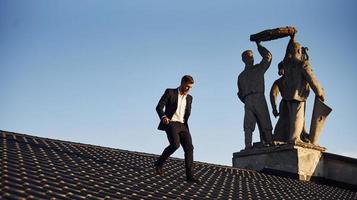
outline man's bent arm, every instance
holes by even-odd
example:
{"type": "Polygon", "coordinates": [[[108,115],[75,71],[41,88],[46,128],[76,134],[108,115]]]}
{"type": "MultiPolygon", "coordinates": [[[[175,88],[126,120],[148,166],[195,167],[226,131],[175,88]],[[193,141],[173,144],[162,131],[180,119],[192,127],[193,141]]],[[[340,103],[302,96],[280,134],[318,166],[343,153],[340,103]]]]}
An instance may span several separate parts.
{"type": "Polygon", "coordinates": [[[191,110],[193,98],[191,95],[191,100],[186,106],[184,120],[185,118],[185,122],[186,124],[191,113],[191,110]]]}
{"type": "Polygon", "coordinates": [[[167,102],[169,97],[168,93],[169,93],[168,89],[166,89],[165,92],[160,99],[156,107],[156,110],[159,117],[161,119],[165,116],[164,109],[165,106],[167,102]]]}
{"type": "Polygon", "coordinates": [[[316,96],[324,98],[324,92],[322,88],[318,82],[314,74],[313,73],[311,68],[308,62],[306,61],[304,64],[303,68],[303,72],[304,76],[312,89],[315,92],[316,96]]]}
{"type": "Polygon", "coordinates": [[[237,83],[238,89],[238,93],[237,91],[238,98],[242,101],[240,102],[245,103],[244,101],[244,97],[242,93],[242,89],[241,84],[239,80],[239,77],[237,83]]]}
{"type": "Polygon", "coordinates": [[[270,92],[270,100],[273,112],[275,109],[277,112],[277,105],[276,103],[277,97],[279,94],[279,88],[277,83],[277,79],[273,84],[271,89],[270,92]]]}

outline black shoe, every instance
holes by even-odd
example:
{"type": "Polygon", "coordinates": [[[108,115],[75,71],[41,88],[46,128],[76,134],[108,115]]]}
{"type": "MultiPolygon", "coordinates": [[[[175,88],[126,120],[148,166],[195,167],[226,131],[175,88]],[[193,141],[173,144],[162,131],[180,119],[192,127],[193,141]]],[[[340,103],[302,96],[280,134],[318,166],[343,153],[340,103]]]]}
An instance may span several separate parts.
{"type": "Polygon", "coordinates": [[[157,165],[156,161],[154,165],[155,167],[155,171],[157,175],[163,176],[164,174],[162,166],[157,165]]]}
{"type": "Polygon", "coordinates": [[[186,181],[191,183],[195,183],[199,184],[201,182],[199,180],[193,177],[190,177],[186,179],[186,181]]]}

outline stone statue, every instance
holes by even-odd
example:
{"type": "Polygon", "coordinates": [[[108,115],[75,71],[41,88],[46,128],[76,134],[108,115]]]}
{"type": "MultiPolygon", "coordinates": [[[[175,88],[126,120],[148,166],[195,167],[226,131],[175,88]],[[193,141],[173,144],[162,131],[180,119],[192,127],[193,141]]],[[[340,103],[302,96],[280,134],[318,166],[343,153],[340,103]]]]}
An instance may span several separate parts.
{"type": "Polygon", "coordinates": [[[252,148],[252,134],[255,129],[255,125],[258,124],[260,135],[260,139],[264,146],[269,146],[272,141],[272,128],[271,121],[268,109],[266,100],[264,94],[265,89],[264,86],[264,75],[271,63],[272,57],[271,53],[257,41],[257,47],[260,54],[263,58],[259,64],[254,64],[253,52],[251,50],[247,50],[242,53],[242,60],[245,64],[244,70],[239,74],[237,83],[238,87],[238,96],[241,101],[245,104],[244,124],[245,142],[245,149],[249,149],[252,148]]]}
{"type": "Polygon", "coordinates": [[[260,45],[260,41],[268,41],[285,37],[290,36],[290,38],[283,61],[279,63],[279,74],[281,77],[274,82],[270,92],[270,98],[274,116],[279,118],[274,131],[274,140],[293,143],[304,142],[315,144],[319,137],[326,118],[331,111],[329,107],[323,103],[325,98],[324,92],[313,73],[310,65],[306,47],[303,47],[295,41],[295,35],[297,31],[294,27],[289,26],[266,30],[250,36],[250,40],[257,43],[258,50],[263,58],[259,64],[254,65],[253,52],[249,50],[242,52],[242,59],[245,64],[245,68],[242,73],[238,76],[238,97],[245,105],[244,125],[245,139],[245,149],[252,148],[252,134],[257,123],[259,130],[262,144],[271,144],[272,140],[272,129],[271,122],[264,94],[264,75],[271,63],[271,54],[267,49],[260,45]],[[310,87],[316,96],[310,130],[310,134],[306,132],[305,119],[306,101],[310,92],[310,87]],[[279,105],[279,111],[278,111],[276,102],[280,92],[282,99],[279,105]]]}
{"type": "Polygon", "coordinates": [[[304,128],[305,118],[305,103],[309,95],[310,87],[321,101],[324,101],[325,97],[324,92],[314,75],[308,60],[304,59],[301,45],[295,41],[295,35],[291,35],[291,38],[289,42],[287,47],[285,56],[282,64],[284,71],[285,86],[282,93],[283,100],[286,101],[286,109],[288,117],[288,122],[289,126],[288,130],[288,141],[294,143],[298,142],[302,142],[300,136],[304,128]]]}
{"type": "MultiPolygon", "coordinates": [[[[279,117],[274,129],[273,140],[276,141],[284,142],[288,142],[289,138],[289,134],[288,136],[290,124],[289,123],[289,117],[288,113],[287,102],[283,97],[286,97],[285,90],[286,85],[285,74],[283,65],[283,61],[278,64],[278,73],[281,77],[274,82],[271,88],[270,93],[270,99],[272,110],[274,117],[279,117]],[[279,110],[278,112],[277,105],[277,98],[280,93],[282,97],[282,98],[279,105],[279,110]]],[[[304,123],[303,130],[300,137],[304,142],[309,142],[308,134],[306,130],[305,121],[304,123]]],[[[303,108],[306,110],[306,106],[303,108]]]]}
{"type": "Polygon", "coordinates": [[[285,96],[284,92],[285,92],[284,88],[286,87],[286,83],[285,79],[284,70],[282,62],[281,61],[278,65],[278,73],[281,77],[274,82],[270,91],[270,100],[274,117],[278,117],[279,115],[279,118],[274,129],[273,140],[276,141],[288,142],[288,137],[286,133],[288,133],[289,122],[288,118],[289,118],[287,111],[287,104],[285,100],[283,98],[280,102],[279,107],[279,112],[278,112],[276,100],[280,92],[281,96],[285,96]]]}

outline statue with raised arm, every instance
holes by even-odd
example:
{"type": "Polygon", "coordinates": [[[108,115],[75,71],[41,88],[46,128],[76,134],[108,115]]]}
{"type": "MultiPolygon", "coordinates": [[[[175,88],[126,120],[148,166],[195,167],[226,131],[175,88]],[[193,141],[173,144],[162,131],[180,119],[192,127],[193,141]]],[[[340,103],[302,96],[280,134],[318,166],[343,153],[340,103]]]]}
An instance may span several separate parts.
{"type": "Polygon", "coordinates": [[[257,41],[257,47],[260,54],[263,57],[260,63],[254,65],[253,51],[247,50],[242,53],[242,60],[245,64],[244,70],[239,74],[237,83],[238,87],[238,96],[241,101],[245,104],[244,109],[245,109],[244,120],[245,148],[246,149],[252,148],[252,135],[255,129],[256,123],[259,129],[260,135],[260,139],[264,146],[270,146],[272,139],[272,126],[267,104],[264,94],[265,89],[264,86],[264,75],[270,65],[272,60],[272,56],[270,52],[257,41]]]}
{"type": "Polygon", "coordinates": [[[286,104],[289,125],[288,130],[288,141],[294,143],[298,142],[302,142],[300,136],[304,128],[305,118],[305,103],[309,95],[310,89],[311,88],[315,94],[318,99],[323,102],[325,98],[324,92],[312,71],[309,61],[303,57],[303,49],[300,44],[295,41],[294,35],[291,35],[291,38],[288,44],[283,62],[284,75],[285,83],[284,91],[282,96],[286,104]]]}
{"type": "Polygon", "coordinates": [[[280,78],[274,82],[270,92],[270,98],[274,117],[279,117],[278,122],[274,130],[274,140],[293,143],[300,142],[310,142],[315,145],[319,138],[325,120],[332,109],[323,103],[325,98],[324,92],[312,71],[309,61],[309,57],[306,52],[308,49],[295,41],[295,35],[297,31],[295,27],[289,26],[265,30],[255,34],[250,35],[250,40],[257,42],[258,50],[263,58],[261,63],[254,65],[253,52],[249,50],[242,52],[242,59],[246,66],[244,70],[238,77],[238,98],[245,104],[244,127],[246,148],[251,148],[252,134],[257,123],[259,129],[261,141],[265,144],[270,144],[272,139],[271,129],[271,122],[264,94],[264,74],[269,67],[271,62],[271,55],[269,51],[259,44],[262,41],[269,41],[290,36],[290,38],[283,61],[279,63],[279,72],[280,78]],[[311,122],[310,133],[306,133],[305,120],[306,101],[310,92],[310,87],[316,95],[311,122]],[[282,98],[278,110],[276,101],[280,93],[282,98]]]}

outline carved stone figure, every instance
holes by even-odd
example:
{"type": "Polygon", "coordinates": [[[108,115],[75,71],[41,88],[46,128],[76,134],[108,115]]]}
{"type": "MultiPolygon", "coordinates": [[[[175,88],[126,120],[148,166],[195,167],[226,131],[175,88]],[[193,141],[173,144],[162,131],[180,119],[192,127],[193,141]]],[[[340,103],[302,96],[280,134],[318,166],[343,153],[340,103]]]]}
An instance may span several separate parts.
{"type": "Polygon", "coordinates": [[[302,48],[300,44],[296,42],[293,35],[290,40],[286,50],[286,54],[283,61],[284,74],[286,83],[284,89],[283,95],[283,99],[286,101],[286,105],[289,118],[289,136],[288,140],[291,142],[301,142],[300,135],[303,131],[305,120],[305,103],[309,95],[310,87],[321,101],[324,101],[324,92],[314,75],[308,60],[303,59],[302,48]]]}
{"type": "Polygon", "coordinates": [[[332,109],[323,103],[325,98],[323,90],[313,73],[309,61],[309,57],[306,53],[308,49],[295,41],[295,35],[297,31],[294,27],[289,26],[278,28],[265,30],[256,34],[250,35],[250,40],[257,42],[259,52],[263,58],[260,64],[254,65],[253,53],[249,50],[242,52],[242,60],[246,65],[244,71],[238,76],[238,95],[241,101],[245,104],[244,127],[246,148],[251,148],[252,134],[257,123],[259,129],[261,140],[264,144],[269,144],[272,138],[271,131],[271,122],[266,103],[264,92],[264,74],[269,67],[271,62],[271,55],[269,51],[260,45],[260,41],[268,41],[290,36],[290,38],[283,61],[279,65],[279,72],[280,78],[274,82],[270,92],[270,98],[274,116],[279,118],[276,126],[274,130],[274,140],[293,143],[305,141],[315,144],[319,137],[325,120],[332,109]],[[310,130],[310,134],[306,133],[305,120],[306,101],[310,92],[311,87],[316,96],[310,130]],[[276,100],[280,92],[282,98],[278,112],[276,100]]]}
{"type": "Polygon", "coordinates": [[[288,126],[289,128],[289,122],[288,118],[289,118],[287,110],[287,104],[286,100],[282,99],[280,102],[279,106],[279,110],[278,112],[277,105],[277,98],[280,92],[281,96],[285,96],[284,94],[285,90],[284,89],[286,84],[285,80],[284,71],[284,69],[281,61],[278,66],[278,73],[281,77],[274,82],[270,91],[270,100],[274,117],[278,117],[279,115],[279,118],[274,129],[273,139],[276,141],[281,141],[286,142],[288,141],[288,137],[287,133],[289,132],[288,126]]]}
{"type": "MultiPolygon", "coordinates": [[[[276,141],[284,142],[288,142],[289,138],[289,131],[290,123],[287,105],[287,101],[282,97],[286,97],[285,90],[286,84],[284,67],[283,66],[283,62],[278,63],[278,73],[281,77],[274,82],[270,91],[270,99],[272,110],[274,117],[279,117],[274,129],[273,140],[276,141]],[[277,108],[277,98],[280,93],[282,98],[279,105],[279,111],[277,108]]],[[[306,130],[305,121],[304,123],[303,130],[300,137],[305,142],[309,142],[309,139],[308,134],[306,130]]],[[[304,110],[307,107],[305,106],[304,110]]]]}
{"type": "Polygon", "coordinates": [[[317,142],[319,138],[325,121],[327,117],[332,110],[332,109],[325,104],[318,98],[315,97],[313,112],[311,120],[310,132],[309,136],[309,140],[310,140],[312,144],[317,144],[317,142]]]}
{"type": "Polygon", "coordinates": [[[271,63],[272,57],[271,53],[258,42],[256,42],[258,50],[260,54],[263,58],[259,64],[254,64],[253,52],[251,50],[247,50],[242,53],[242,59],[245,64],[245,67],[238,77],[237,86],[238,84],[238,96],[241,101],[245,104],[244,124],[245,142],[245,148],[248,149],[252,147],[252,134],[255,129],[255,125],[258,124],[260,135],[260,140],[265,146],[269,146],[272,141],[272,128],[271,121],[266,101],[264,94],[265,89],[264,86],[264,75],[271,63]]]}

